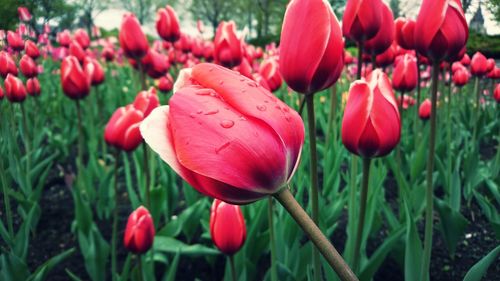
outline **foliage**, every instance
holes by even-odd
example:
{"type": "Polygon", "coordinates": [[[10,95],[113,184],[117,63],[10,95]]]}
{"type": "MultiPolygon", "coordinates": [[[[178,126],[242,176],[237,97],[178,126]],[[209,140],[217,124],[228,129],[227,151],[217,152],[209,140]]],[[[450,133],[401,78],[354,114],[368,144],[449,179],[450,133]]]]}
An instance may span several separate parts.
{"type": "Polygon", "coordinates": [[[490,36],[482,34],[477,33],[471,30],[469,35],[469,39],[467,43],[467,51],[470,55],[478,51],[482,52],[485,56],[496,58],[500,58],[500,35],[490,36]]]}

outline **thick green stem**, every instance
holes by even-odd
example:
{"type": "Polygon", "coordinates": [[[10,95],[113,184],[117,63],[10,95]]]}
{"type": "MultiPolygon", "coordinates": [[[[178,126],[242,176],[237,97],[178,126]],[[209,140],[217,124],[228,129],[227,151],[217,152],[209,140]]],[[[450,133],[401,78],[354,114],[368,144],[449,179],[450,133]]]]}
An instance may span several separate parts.
{"type": "Polygon", "coordinates": [[[333,143],[336,139],[336,131],[335,127],[337,104],[337,88],[335,84],[331,87],[331,92],[330,107],[327,126],[326,145],[327,151],[329,151],[329,149],[333,143]],[[332,134],[333,136],[333,141],[332,138],[332,134]]]}
{"type": "MultiPolygon", "coordinates": [[[[78,157],[77,161],[78,171],[80,168],[80,166],[83,162],[83,128],[82,121],[81,108],[79,100],[76,100],[77,113],[78,121],[78,153],[77,151],[78,157]]],[[[78,173],[79,175],[79,170],[78,173]]]]}
{"type": "Polygon", "coordinates": [[[414,143],[415,151],[417,150],[419,141],[418,142],[419,130],[419,120],[418,109],[420,105],[421,88],[420,83],[421,83],[421,79],[420,66],[419,58],[417,55],[417,88],[416,86],[417,97],[415,109],[414,122],[414,143]]]}
{"type": "Polygon", "coordinates": [[[430,127],[429,146],[427,164],[427,171],[426,182],[427,186],[426,191],[426,201],[424,245],[423,256],[421,267],[421,273],[420,280],[424,281],[428,280],[432,246],[433,224],[433,177],[434,161],[435,145],[437,110],[436,106],[437,102],[437,95],[439,67],[439,63],[435,62],[433,65],[431,96],[432,94],[431,105],[430,127]]]}
{"type": "Polygon", "coordinates": [[[142,90],[146,90],[147,88],[146,81],[145,70],[143,64],[140,62],[138,62],[139,67],[139,71],[141,83],[142,90]]]}
{"type": "Polygon", "coordinates": [[[22,119],[24,130],[24,139],[26,158],[26,180],[27,180],[26,184],[31,187],[31,179],[30,175],[31,169],[31,140],[30,135],[28,131],[29,129],[27,124],[27,120],[26,113],[24,107],[24,103],[20,104],[22,115],[22,119]]]}
{"type": "Polygon", "coordinates": [[[142,263],[143,262],[142,257],[142,255],[138,255],[138,268],[139,276],[139,280],[142,281],[144,280],[144,275],[142,263]]]}
{"type": "Polygon", "coordinates": [[[363,176],[361,189],[360,200],[360,207],[358,216],[359,216],[355,243],[353,263],[353,268],[357,273],[359,269],[359,265],[361,258],[361,247],[364,224],[366,212],[367,199],[368,189],[369,175],[371,158],[363,158],[363,176]]]}
{"type": "Polygon", "coordinates": [[[278,279],[276,264],[277,259],[276,254],[276,244],[274,231],[273,214],[274,214],[273,207],[273,198],[269,196],[268,201],[268,213],[269,235],[270,246],[271,260],[271,280],[273,281],[277,281],[278,279]]]}
{"type": "MultiPolygon", "coordinates": [[[[115,274],[117,269],[116,261],[117,255],[117,239],[118,217],[118,206],[119,202],[118,185],[118,167],[120,152],[117,148],[115,151],[114,181],[114,194],[115,204],[113,212],[112,236],[111,260],[111,264],[112,280],[116,280],[115,274]]],[[[139,257],[139,267],[141,262],[139,257]]],[[[142,272],[141,275],[142,277],[142,272]]]]}
{"type": "Polygon", "coordinates": [[[305,101],[306,99],[304,96],[300,101],[298,113],[300,114],[298,115],[302,115],[305,105],[305,101]]]}
{"type": "Polygon", "coordinates": [[[13,222],[11,209],[10,202],[10,197],[8,191],[7,183],[5,177],[6,172],[3,165],[3,161],[4,160],[0,159],[0,178],[2,186],[3,196],[5,209],[5,213],[6,217],[8,230],[10,238],[14,239],[14,235],[13,222]]]}
{"type": "Polygon", "coordinates": [[[236,272],[234,261],[234,255],[232,255],[228,257],[230,264],[231,273],[232,279],[233,281],[237,281],[237,277],[236,272]]]}
{"type": "Polygon", "coordinates": [[[452,167],[452,142],[451,133],[452,135],[451,128],[451,120],[452,98],[452,94],[451,96],[452,88],[452,73],[451,66],[450,64],[449,71],[449,76],[450,78],[448,88],[448,97],[447,108],[446,123],[447,153],[447,169],[448,189],[448,193],[451,189],[451,185],[452,179],[451,181],[452,167]]]}
{"type": "MultiPolygon", "coordinates": [[[[316,135],[315,119],[314,108],[314,95],[309,93],[306,97],[307,111],[308,117],[309,139],[310,157],[311,161],[310,166],[311,188],[310,194],[312,213],[312,219],[315,223],[319,225],[319,213],[318,200],[319,196],[318,185],[318,163],[317,158],[316,135]]],[[[319,281],[321,278],[321,263],[318,250],[313,247],[313,260],[314,276],[314,280],[319,281]]]]}
{"type": "Polygon", "coordinates": [[[472,125],[473,129],[472,140],[472,145],[475,145],[477,137],[477,133],[478,125],[480,114],[480,94],[481,90],[479,86],[479,78],[477,75],[475,78],[474,92],[476,95],[476,100],[475,104],[476,108],[475,109],[475,113],[472,125]]]}
{"type": "Polygon", "coordinates": [[[310,239],[342,281],[354,281],[359,280],[338,252],[304,210],[295,199],[288,188],[284,188],[277,193],[273,195],[289,213],[310,239]]]}
{"type": "Polygon", "coordinates": [[[150,189],[150,175],[149,166],[148,151],[147,146],[145,142],[142,143],[143,151],[144,168],[146,179],[145,187],[146,205],[149,210],[151,208],[150,189]]]}

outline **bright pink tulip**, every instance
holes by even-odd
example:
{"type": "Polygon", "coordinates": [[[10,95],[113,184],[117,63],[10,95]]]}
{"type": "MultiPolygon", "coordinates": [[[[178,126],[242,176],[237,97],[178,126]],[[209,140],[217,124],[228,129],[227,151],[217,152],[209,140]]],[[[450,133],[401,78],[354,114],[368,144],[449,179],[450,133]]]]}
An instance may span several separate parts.
{"type": "Polygon", "coordinates": [[[243,58],[241,64],[238,66],[236,68],[239,73],[251,79],[253,79],[253,71],[252,67],[249,62],[246,58],[243,58]]]}
{"type": "Polygon", "coordinates": [[[394,17],[392,12],[389,6],[383,2],[380,6],[381,10],[380,12],[382,17],[381,20],[381,27],[373,38],[365,42],[364,47],[365,52],[376,55],[381,54],[389,48],[393,42],[394,38],[394,17]]]}
{"type": "Polygon", "coordinates": [[[150,87],[150,89],[146,91],[143,91],[139,92],[134,101],[133,104],[134,107],[139,110],[143,113],[144,118],[148,116],[155,108],[159,106],[159,99],[157,95],[156,90],[154,87],[150,87]]]}
{"type": "Polygon", "coordinates": [[[158,10],[156,24],[156,28],[159,35],[162,39],[170,42],[174,42],[179,39],[181,35],[179,23],[175,10],[171,6],[167,5],[166,8],[161,8],[158,10]]]}
{"type": "Polygon", "coordinates": [[[65,47],[69,47],[69,46],[71,42],[71,35],[69,31],[70,30],[65,29],[57,34],[57,41],[61,46],[65,47]]]}
{"type": "Polygon", "coordinates": [[[215,199],[212,204],[210,218],[210,232],[212,240],[218,249],[225,254],[231,256],[238,252],[245,242],[246,238],[246,228],[244,216],[239,206],[230,204],[217,199],[215,199]]]}
{"type": "Polygon", "coordinates": [[[166,93],[172,90],[173,88],[173,79],[170,74],[167,74],[159,79],[158,89],[162,92],[166,93]]]}
{"type": "Polygon", "coordinates": [[[170,65],[168,59],[165,55],[159,53],[152,49],[150,49],[145,57],[141,60],[144,70],[151,78],[155,79],[159,78],[163,76],[168,72],[170,65]]]}
{"type": "Polygon", "coordinates": [[[500,68],[495,66],[494,67],[489,73],[488,71],[487,77],[491,79],[500,79],[500,68]]]}
{"type": "Polygon", "coordinates": [[[8,44],[13,50],[18,51],[22,51],[24,48],[24,42],[22,38],[19,34],[12,31],[8,31],[7,34],[7,42],[8,44]]]}
{"type": "Polygon", "coordinates": [[[8,74],[4,82],[5,89],[5,93],[7,97],[8,100],[12,102],[22,102],[25,100],[27,93],[22,81],[18,78],[17,77],[12,75],[13,74],[8,74]]]}
{"type": "Polygon", "coordinates": [[[214,53],[215,61],[220,64],[227,67],[233,67],[239,65],[241,62],[243,55],[241,40],[238,37],[236,33],[236,27],[235,22],[232,21],[228,22],[221,22],[218,27],[216,33],[214,41],[214,53]]]}
{"type": "Polygon", "coordinates": [[[25,43],[25,48],[24,48],[27,55],[31,57],[31,58],[35,60],[36,59],[40,56],[40,52],[38,48],[34,42],[30,40],[27,40],[25,43]]]}
{"type": "Polygon", "coordinates": [[[91,74],[91,85],[96,86],[94,85],[99,85],[103,83],[105,79],[105,74],[103,69],[100,63],[95,59],[88,57],[86,59],[85,57],[84,68],[86,73],[91,74]]]}
{"type": "Polygon", "coordinates": [[[124,52],[127,57],[136,59],[144,57],[148,53],[149,46],[147,38],[143,32],[140,24],[134,14],[128,13],[123,16],[119,34],[119,39],[120,45],[124,52]]]}
{"type": "Polygon", "coordinates": [[[90,90],[91,83],[92,73],[88,73],[82,69],[82,68],[76,57],[72,56],[68,56],[62,61],[61,68],[61,83],[63,91],[66,95],[72,99],[81,99],[85,97],[89,94],[90,90]]]}
{"type": "Polygon", "coordinates": [[[418,111],[419,117],[423,120],[427,120],[430,118],[431,112],[431,103],[430,99],[425,99],[421,104],[419,108],[419,113],[418,111]]]}
{"type": "Polygon", "coordinates": [[[80,63],[81,64],[83,64],[87,54],[77,41],[74,41],[70,43],[69,52],[70,55],[76,57],[80,63]]]}
{"type": "Polygon", "coordinates": [[[174,94],[170,100],[169,105],[157,108],[141,123],[141,133],[151,148],[185,180],[201,193],[234,204],[243,204],[252,202],[278,191],[289,181],[297,165],[304,138],[304,126],[299,115],[255,82],[235,72],[213,64],[201,63],[192,68],[183,70],[174,86],[174,94]]]}
{"type": "Polygon", "coordinates": [[[487,62],[486,64],[487,72],[489,72],[493,70],[496,64],[495,65],[495,60],[493,58],[489,58],[488,60],[487,58],[487,62]]]}
{"type": "Polygon", "coordinates": [[[477,52],[473,55],[470,66],[471,74],[477,76],[484,76],[488,71],[488,64],[487,59],[482,53],[478,52],[477,52]]]}
{"type": "Polygon", "coordinates": [[[32,17],[27,7],[21,6],[19,7],[18,8],[18,15],[20,20],[24,22],[28,22],[30,21],[32,17]]]}
{"type": "Polygon", "coordinates": [[[279,65],[276,59],[271,58],[263,61],[260,67],[259,72],[266,81],[269,86],[271,91],[273,92],[277,90],[281,87],[282,83],[282,79],[281,75],[279,71],[279,65]]]}
{"type": "Polygon", "coordinates": [[[498,104],[499,102],[500,104],[500,84],[496,84],[496,86],[494,92],[494,98],[498,104]]]}
{"type": "Polygon", "coordinates": [[[470,59],[469,55],[468,54],[464,54],[464,55],[461,60],[462,61],[460,61],[462,65],[466,66],[470,65],[471,60],[470,59]]]}
{"type": "Polygon", "coordinates": [[[152,217],[149,212],[144,206],[140,206],[129,216],[125,230],[124,239],[124,245],[127,250],[136,254],[141,254],[146,252],[152,247],[154,239],[155,234],[155,230],[153,221],[152,217]]]}
{"type": "Polygon", "coordinates": [[[459,68],[455,71],[453,71],[452,80],[453,82],[456,86],[461,87],[467,84],[469,80],[469,74],[468,70],[465,67],[461,66],[463,67],[459,68]]]}
{"type": "Polygon", "coordinates": [[[74,40],[78,42],[80,46],[84,49],[87,49],[90,45],[90,39],[88,34],[84,29],[80,28],[76,30],[74,34],[74,40]]]}
{"type": "Polygon", "coordinates": [[[32,78],[36,76],[37,76],[37,66],[35,62],[31,57],[27,55],[23,55],[19,63],[19,67],[23,75],[27,78],[32,78]]]}
{"type": "Polygon", "coordinates": [[[26,83],[26,89],[28,94],[32,96],[39,96],[41,92],[41,89],[40,84],[37,78],[36,77],[34,78],[28,79],[26,83]]]}
{"type": "Polygon", "coordinates": [[[18,70],[14,61],[10,54],[4,51],[0,51],[0,74],[4,79],[9,73],[15,76],[19,75],[18,74],[18,70]]]}
{"type": "Polygon", "coordinates": [[[415,21],[411,19],[398,18],[395,22],[395,38],[399,46],[400,46],[405,49],[409,50],[413,50],[415,47],[414,39],[415,21]]]}
{"type": "Polygon", "coordinates": [[[342,31],[344,36],[356,42],[365,41],[373,38],[382,26],[382,12],[380,14],[382,2],[381,0],[348,0],[345,9],[342,20],[342,31]]]}
{"type": "Polygon", "coordinates": [[[392,82],[393,88],[399,91],[409,92],[416,88],[417,84],[417,65],[416,58],[412,55],[406,54],[397,62],[393,72],[392,82]]]}
{"type": "Polygon", "coordinates": [[[113,61],[115,57],[115,52],[113,48],[109,46],[103,49],[101,56],[108,62],[113,61]]]}
{"type": "Polygon", "coordinates": [[[138,147],[142,142],[143,139],[139,130],[139,127],[144,118],[143,112],[137,109],[132,104],[127,106],[118,108],[114,113],[108,122],[105,128],[105,135],[104,135],[106,143],[124,151],[132,151],[138,147]]]}

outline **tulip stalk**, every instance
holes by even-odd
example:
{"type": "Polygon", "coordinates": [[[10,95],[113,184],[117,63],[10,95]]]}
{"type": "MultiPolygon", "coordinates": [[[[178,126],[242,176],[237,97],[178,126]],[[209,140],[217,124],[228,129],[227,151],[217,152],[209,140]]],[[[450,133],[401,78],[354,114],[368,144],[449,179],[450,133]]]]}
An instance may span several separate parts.
{"type": "MultiPolygon", "coordinates": [[[[116,148],[115,154],[114,177],[115,182],[114,183],[114,190],[115,204],[113,212],[112,232],[111,265],[112,280],[116,280],[115,274],[117,267],[116,263],[117,251],[117,239],[118,217],[118,189],[118,166],[120,151],[116,148]]],[[[139,268],[140,268],[141,260],[139,256],[139,268]]],[[[141,274],[141,280],[142,278],[142,271],[140,270],[141,274]]]]}
{"type": "Polygon", "coordinates": [[[359,269],[359,265],[361,257],[361,251],[360,253],[364,224],[366,212],[367,199],[368,189],[369,176],[371,160],[370,158],[363,158],[363,174],[361,190],[360,197],[360,202],[359,217],[356,236],[355,241],[354,251],[353,266],[354,271],[357,272],[359,269]]]}
{"type": "Polygon", "coordinates": [[[449,76],[450,78],[448,88],[448,95],[447,110],[446,121],[447,137],[446,135],[447,141],[447,167],[448,187],[448,191],[452,190],[451,189],[451,185],[452,179],[451,180],[452,168],[452,154],[451,127],[451,114],[452,94],[451,96],[452,88],[452,71],[451,66],[450,64],[449,71],[449,76]]]}
{"type": "Polygon", "coordinates": [[[5,209],[5,214],[7,222],[7,226],[9,235],[9,237],[13,238],[14,236],[14,232],[12,215],[10,203],[10,197],[8,191],[7,183],[5,177],[5,172],[6,172],[3,165],[3,160],[0,160],[0,180],[1,180],[3,196],[5,209]]]}
{"type": "Polygon", "coordinates": [[[230,265],[231,271],[232,280],[235,281],[237,281],[237,277],[236,272],[234,261],[234,255],[232,255],[228,257],[230,265]]]}
{"type": "Polygon", "coordinates": [[[277,193],[273,195],[282,205],[288,212],[302,229],[313,243],[342,281],[357,281],[358,279],[339,253],[304,210],[292,195],[288,187],[285,187],[277,193]]]}
{"type": "Polygon", "coordinates": [[[419,132],[418,128],[419,124],[418,122],[419,118],[419,112],[418,107],[420,104],[421,87],[420,85],[421,81],[420,64],[419,56],[417,54],[416,58],[417,70],[417,80],[416,91],[417,95],[415,115],[414,128],[414,134],[415,141],[414,139],[415,146],[415,150],[417,149],[418,145],[419,142],[417,140],[419,132]]]}
{"type": "Polygon", "coordinates": [[[21,103],[20,106],[22,115],[22,119],[24,132],[24,139],[26,158],[26,171],[27,183],[30,187],[31,185],[30,173],[31,163],[31,153],[30,136],[28,132],[27,118],[23,103],[21,103]]]}
{"type": "MultiPolygon", "coordinates": [[[[306,101],[308,118],[309,140],[309,144],[311,160],[310,166],[311,188],[310,196],[311,200],[312,219],[315,223],[319,225],[319,212],[318,201],[319,197],[318,184],[318,163],[317,158],[316,135],[315,119],[314,108],[314,94],[309,94],[305,96],[306,101]]],[[[313,260],[314,276],[314,280],[319,281],[321,272],[321,263],[318,250],[313,248],[313,260]]]]}
{"type": "Polygon", "coordinates": [[[475,122],[473,126],[472,142],[473,146],[475,142],[477,137],[477,122],[479,121],[480,103],[480,92],[481,90],[479,86],[479,76],[476,76],[475,78],[474,91],[475,95],[476,93],[476,100],[475,104],[476,108],[475,109],[475,113],[474,120],[475,122]]]}
{"type": "Polygon", "coordinates": [[[146,201],[146,205],[149,210],[151,208],[150,189],[150,179],[149,162],[148,151],[147,146],[145,142],[142,143],[143,151],[144,169],[146,178],[145,193],[146,201]]]}
{"type": "Polygon", "coordinates": [[[429,146],[427,164],[427,169],[426,182],[427,186],[426,191],[426,200],[424,244],[423,257],[420,280],[428,280],[429,268],[431,256],[433,227],[433,181],[434,158],[435,146],[436,125],[437,109],[436,107],[437,103],[437,93],[439,74],[439,62],[434,62],[432,72],[431,105],[430,128],[429,146]]]}
{"type": "Polygon", "coordinates": [[[76,100],[77,113],[78,123],[78,151],[77,153],[78,155],[77,163],[78,173],[81,167],[80,166],[83,162],[83,128],[82,123],[81,108],[79,100],[76,100]]]}
{"type": "Polygon", "coordinates": [[[269,235],[270,246],[271,260],[271,279],[272,281],[276,281],[278,280],[276,264],[277,259],[276,254],[276,244],[274,230],[273,216],[274,210],[273,205],[273,201],[272,197],[268,197],[268,213],[269,235]]]}

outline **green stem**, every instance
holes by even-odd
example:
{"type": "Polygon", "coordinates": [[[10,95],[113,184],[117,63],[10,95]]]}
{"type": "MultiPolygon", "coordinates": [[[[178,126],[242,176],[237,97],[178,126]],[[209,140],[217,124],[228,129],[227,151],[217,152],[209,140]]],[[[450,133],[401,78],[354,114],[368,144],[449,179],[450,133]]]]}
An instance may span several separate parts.
{"type": "Polygon", "coordinates": [[[139,71],[141,83],[142,90],[146,90],[147,88],[146,82],[146,78],[144,70],[144,68],[143,64],[139,61],[138,63],[139,67],[139,71]]]}
{"type": "Polygon", "coordinates": [[[31,140],[28,131],[27,119],[26,114],[24,107],[24,103],[20,104],[22,115],[22,119],[24,130],[24,139],[26,158],[26,180],[27,180],[26,184],[31,187],[31,179],[30,175],[31,167],[31,140]]]}
{"type": "Polygon", "coordinates": [[[237,281],[237,277],[236,272],[234,261],[234,255],[229,256],[228,258],[230,262],[230,266],[232,279],[233,281],[237,281]]]}
{"type": "Polygon", "coordinates": [[[420,104],[421,88],[420,84],[421,82],[420,63],[418,55],[416,59],[417,61],[417,88],[416,86],[417,97],[415,109],[414,122],[414,145],[415,151],[417,150],[419,141],[418,142],[419,130],[419,118],[418,111],[420,104]]]}
{"type": "Polygon", "coordinates": [[[276,244],[274,231],[273,214],[273,199],[272,197],[268,197],[268,213],[269,235],[270,246],[271,260],[271,280],[273,281],[277,281],[278,279],[276,265],[277,258],[276,255],[276,244]]]}
{"type": "Polygon", "coordinates": [[[475,145],[477,136],[477,129],[479,120],[480,106],[480,92],[481,90],[479,86],[479,78],[477,75],[475,78],[474,92],[476,95],[476,99],[475,106],[476,104],[475,113],[474,119],[473,119],[475,123],[472,123],[473,130],[472,139],[472,145],[475,145]]]}
{"type": "Polygon", "coordinates": [[[329,151],[330,146],[331,146],[336,139],[336,131],[334,125],[336,120],[337,98],[337,88],[334,84],[331,88],[331,92],[330,107],[327,126],[326,145],[326,151],[329,151]],[[333,136],[333,141],[332,138],[332,134],[333,136]]]}
{"type": "Polygon", "coordinates": [[[306,98],[304,96],[300,101],[298,113],[300,114],[298,115],[302,115],[304,108],[306,98]]]}
{"type": "Polygon", "coordinates": [[[359,265],[361,258],[361,246],[366,210],[367,201],[368,187],[370,167],[371,158],[363,158],[363,174],[361,190],[360,199],[360,203],[359,216],[356,236],[354,252],[353,264],[353,268],[357,273],[359,269],[359,265]]]}
{"type": "Polygon", "coordinates": [[[432,246],[433,224],[433,177],[434,161],[435,145],[437,110],[436,106],[437,102],[437,91],[438,85],[439,63],[435,61],[433,65],[431,96],[432,94],[431,105],[430,127],[429,146],[427,164],[427,172],[426,181],[427,185],[426,192],[426,201],[425,224],[425,231],[423,257],[420,280],[424,281],[428,280],[432,246]]]}
{"type": "Polygon", "coordinates": [[[5,177],[5,172],[3,164],[3,159],[0,159],[0,178],[2,186],[3,196],[5,208],[5,212],[7,223],[8,230],[10,238],[14,239],[14,235],[13,222],[11,209],[10,202],[10,197],[8,191],[7,183],[5,177]]]}
{"type": "Polygon", "coordinates": [[[452,151],[451,124],[452,94],[451,96],[452,88],[452,75],[451,64],[449,68],[449,73],[450,79],[448,87],[448,96],[447,109],[446,122],[446,126],[447,136],[446,134],[447,142],[447,170],[448,188],[448,192],[452,191],[451,190],[451,185],[452,179],[451,181],[452,167],[452,151]]]}
{"type": "Polygon", "coordinates": [[[138,268],[139,276],[139,280],[142,281],[144,280],[143,270],[142,261],[142,255],[138,255],[138,268]]]}
{"type": "Polygon", "coordinates": [[[149,168],[148,151],[147,146],[145,142],[142,143],[144,158],[143,156],[144,164],[144,168],[146,179],[145,191],[146,195],[146,205],[149,210],[151,208],[150,189],[150,173],[149,168]]]}
{"type": "MultiPolygon", "coordinates": [[[[118,187],[118,165],[120,152],[117,148],[115,151],[114,181],[115,179],[114,186],[114,194],[115,204],[113,212],[112,236],[111,263],[112,281],[116,280],[115,274],[117,267],[116,263],[117,253],[117,239],[118,217],[118,206],[119,202],[118,187]]],[[[139,266],[140,264],[140,257],[139,259],[139,266]]]]}
{"type": "Polygon", "coordinates": [[[273,195],[289,213],[310,239],[342,281],[357,281],[358,279],[339,253],[321,231],[295,199],[288,188],[283,188],[277,193],[273,195]]]}
{"type": "Polygon", "coordinates": [[[77,113],[78,121],[78,134],[79,132],[78,139],[78,150],[77,155],[78,153],[78,158],[77,163],[78,161],[77,167],[78,165],[78,171],[80,168],[80,166],[83,162],[83,129],[81,112],[81,108],[79,100],[76,100],[77,113]]]}
{"type": "Polygon", "coordinates": [[[399,107],[400,120],[401,128],[401,138],[399,143],[397,146],[397,160],[400,167],[401,167],[402,163],[401,154],[401,147],[403,143],[402,136],[404,135],[402,131],[403,131],[404,128],[403,123],[403,111],[404,95],[404,91],[401,91],[399,107]]]}
{"type": "MultiPolygon", "coordinates": [[[[314,94],[309,94],[305,96],[307,107],[309,135],[309,144],[311,160],[310,166],[311,188],[310,196],[311,200],[312,214],[312,219],[315,223],[319,225],[319,214],[318,199],[319,195],[318,186],[318,163],[317,158],[316,135],[315,119],[314,108],[314,94]]],[[[319,281],[321,278],[321,263],[318,250],[313,247],[313,260],[314,276],[314,280],[319,281]]]]}

